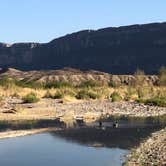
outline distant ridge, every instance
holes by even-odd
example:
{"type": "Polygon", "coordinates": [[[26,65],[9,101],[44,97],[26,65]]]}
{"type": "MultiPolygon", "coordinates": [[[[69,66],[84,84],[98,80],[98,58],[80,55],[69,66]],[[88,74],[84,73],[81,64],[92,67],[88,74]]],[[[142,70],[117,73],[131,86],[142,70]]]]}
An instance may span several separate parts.
{"type": "Polygon", "coordinates": [[[136,69],[139,68],[143,69],[147,74],[156,74],[161,66],[164,65],[166,66],[166,23],[151,23],[153,24],[136,25],[117,27],[113,27],[96,30],[85,30],[67,35],[53,40],[51,42],[42,44],[38,43],[20,43],[10,44],[0,43],[0,68],[10,68],[8,67],[16,68],[22,70],[35,70],[56,69],[60,69],[66,67],[70,67],[79,69],[84,70],[97,70],[114,74],[133,74],[136,69]]]}
{"type": "MultiPolygon", "coordinates": [[[[65,68],[57,70],[50,70],[26,71],[22,71],[11,68],[10,68],[0,74],[0,79],[5,77],[9,78],[13,78],[25,82],[32,82],[45,83],[58,81],[67,82],[71,82],[71,83],[76,85],[81,83],[82,82],[87,81],[91,81],[100,82],[103,84],[107,84],[107,85],[111,83],[115,85],[129,85],[134,84],[134,83],[136,79],[134,75],[113,75],[108,73],[92,70],[83,71],[71,68],[65,68]]],[[[147,85],[157,85],[158,83],[158,76],[154,75],[145,75],[144,78],[144,83],[147,85]]]]}

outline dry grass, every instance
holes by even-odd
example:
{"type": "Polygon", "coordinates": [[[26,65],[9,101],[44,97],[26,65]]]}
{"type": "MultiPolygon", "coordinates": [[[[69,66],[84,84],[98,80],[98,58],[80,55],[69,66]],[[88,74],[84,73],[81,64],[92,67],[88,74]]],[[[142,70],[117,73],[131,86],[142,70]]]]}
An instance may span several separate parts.
{"type": "MultiPolygon", "coordinates": [[[[6,97],[13,96],[22,98],[23,97],[30,93],[35,93],[38,98],[60,98],[65,100],[63,101],[76,101],[77,97],[80,92],[84,92],[84,94],[87,94],[91,96],[87,98],[86,97],[80,98],[83,99],[106,99],[110,98],[111,94],[115,92],[116,92],[121,96],[122,100],[133,101],[133,100],[142,99],[149,99],[157,96],[160,97],[166,97],[166,86],[128,86],[110,87],[105,85],[92,87],[64,87],[47,89],[40,88],[42,89],[25,88],[14,85],[12,86],[6,87],[0,86],[0,96],[4,96],[6,97]]],[[[0,104],[3,103],[0,99],[0,104]]]]}

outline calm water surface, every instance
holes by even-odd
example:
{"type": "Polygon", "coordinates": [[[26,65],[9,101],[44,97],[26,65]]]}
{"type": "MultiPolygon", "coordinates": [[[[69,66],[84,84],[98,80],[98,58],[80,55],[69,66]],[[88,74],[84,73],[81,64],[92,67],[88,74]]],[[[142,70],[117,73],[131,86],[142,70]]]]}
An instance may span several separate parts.
{"type": "Polygon", "coordinates": [[[54,166],[110,166],[120,166],[124,160],[123,156],[127,154],[128,150],[117,148],[108,148],[104,147],[98,148],[87,146],[81,145],[77,143],[71,142],[49,133],[45,133],[39,134],[29,136],[13,138],[11,139],[0,140],[0,165],[3,166],[54,166]]]}
{"type": "MultiPolygon", "coordinates": [[[[88,126],[83,124],[75,124],[75,127],[69,128],[64,127],[63,130],[54,132],[49,132],[27,136],[0,140],[0,166],[121,166],[125,160],[125,156],[128,154],[130,149],[138,145],[144,139],[149,136],[153,132],[164,126],[159,123],[155,121],[154,123],[152,119],[148,119],[145,121],[132,119],[130,120],[119,120],[119,128],[112,128],[112,121],[107,121],[102,124],[102,128],[98,127],[98,122],[88,126]]],[[[49,122],[45,122],[33,122],[17,123],[11,124],[2,122],[0,125],[0,130],[9,129],[16,129],[35,128],[42,127],[51,126],[56,123],[53,121],[49,122]]],[[[64,124],[60,124],[61,126],[65,126],[64,124]]]]}

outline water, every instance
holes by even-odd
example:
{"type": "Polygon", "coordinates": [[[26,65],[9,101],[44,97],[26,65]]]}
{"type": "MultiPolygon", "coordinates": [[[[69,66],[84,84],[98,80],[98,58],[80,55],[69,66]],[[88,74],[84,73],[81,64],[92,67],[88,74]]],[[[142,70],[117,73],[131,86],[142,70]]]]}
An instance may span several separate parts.
{"type": "Polygon", "coordinates": [[[50,133],[45,133],[39,134],[29,136],[13,138],[11,139],[0,140],[0,165],[5,166],[38,166],[36,165],[45,166],[101,166],[120,166],[124,160],[123,156],[127,154],[128,150],[117,148],[109,148],[105,147],[97,148],[89,146],[85,146],[74,142],[68,141],[50,133]]]}
{"type": "Polygon", "coordinates": [[[100,127],[98,122],[89,125],[82,123],[74,123],[73,127],[68,128],[66,124],[55,121],[29,121],[9,123],[9,122],[3,123],[5,122],[0,123],[0,130],[11,129],[39,128],[41,127],[54,126],[56,123],[56,126],[62,127],[63,130],[38,134],[27,136],[0,140],[0,166],[44,166],[112,166],[121,166],[125,160],[125,156],[129,153],[130,149],[136,146],[138,146],[141,141],[151,135],[151,133],[156,131],[165,126],[165,123],[160,125],[160,122],[152,119],[136,119],[126,119],[118,119],[119,127],[117,128],[112,128],[112,124],[114,120],[107,120],[104,122],[102,122],[102,127],[100,127]]]}

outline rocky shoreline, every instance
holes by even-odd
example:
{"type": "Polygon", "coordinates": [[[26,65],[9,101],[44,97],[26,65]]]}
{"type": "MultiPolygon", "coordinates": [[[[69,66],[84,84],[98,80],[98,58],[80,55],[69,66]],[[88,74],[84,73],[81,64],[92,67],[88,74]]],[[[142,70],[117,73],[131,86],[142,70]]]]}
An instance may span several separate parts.
{"type": "Polygon", "coordinates": [[[103,116],[121,115],[139,117],[148,117],[166,115],[166,108],[164,107],[151,106],[138,103],[134,102],[111,102],[111,100],[99,100],[81,101],[62,103],[61,100],[49,99],[41,99],[40,103],[28,104],[24,104],[20,99],[14,98],[10,98],[10,97],[5,100],[5,104],[0,109],[0,120],[30,120],[53,119],[60,118],[65,121],[65,120],[72,119],[78,116],[82,117],[86,120],[92,120],[92,121],[100,118],[103,116]]]}
{"type": "MultiPolygon", "coordinates": [[[[59,118],[61,121],[68,122],[78,117],[82,117],[86,122],[94,121],[99,119],[102,117],[107,117],[115,115],[125,116],[130,117],[149,117],[166,115],[166,107],[161,107],[146,105],[134,102],[111,102],[111,100],[105,100],[81,101],[62,103],[61,100],[49,99],[41,99],[40,103],[30,104],[24,104],[21,100],[16,98],[9,97],[5,99],[5,103],[0,109],[0,121],[25,120],[47,120],[59,118]]],[[[128,160],[125,166],[158,166],[164,166],[166,163],[166,128],[162,130],[152,134],[152,136],[146,140],[142,143],[141,143],[139,147],[131,152],[128,157],[128,160]]],[[[0,139],[4,138],[8,138],[33,134],[54,130],[58,130],[54,128],[43,128],[41,129],[24,130],[10,131],[0,132],[0,139]]]]}
{"type": "Polygon", "coordinates": [[[139,147],[133,150],[132,151],[128,156],[128,160],[125,166],[165,166],[166,164],[166,128],[163,129],[154,133],[152,133],[152,136],[148,138],[148,139],[141,143],[139,147]]]}

